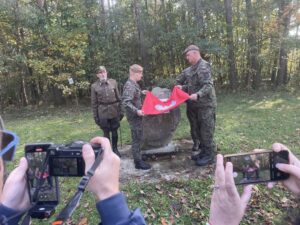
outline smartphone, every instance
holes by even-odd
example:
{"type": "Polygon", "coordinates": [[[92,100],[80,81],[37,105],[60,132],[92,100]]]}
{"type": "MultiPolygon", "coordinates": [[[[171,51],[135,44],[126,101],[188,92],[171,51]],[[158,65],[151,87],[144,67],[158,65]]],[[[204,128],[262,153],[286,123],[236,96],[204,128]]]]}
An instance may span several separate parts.
{"type": "Polygon", "coordinates": [[[279,152],[275,152],[271,150],[263,150],[265,151],[247,153],[224,155],[224,162],[232,162],[233,166],[233,175],[235,184],[239,185],[243,184],[260,183],[287,179],[290,175],[277,169],[275,165],[278,163],[284,163],[289,164],[289,152],[285,150],[279,152]]]}
{"type": "Polygon", "coordinates": [[[30,216],[33,218],[37,218],[41,219],[48,218],[55,212],[55,208],[59,202],[59,191],[58,178],[49,175],[49,167],[47,155],[48,149],[53,143],[40,143],[36,144],[25,144],[25,156],[28,161],[27,180],[30,198],[31,203],[35,205],[30,211],[30,216]]]}

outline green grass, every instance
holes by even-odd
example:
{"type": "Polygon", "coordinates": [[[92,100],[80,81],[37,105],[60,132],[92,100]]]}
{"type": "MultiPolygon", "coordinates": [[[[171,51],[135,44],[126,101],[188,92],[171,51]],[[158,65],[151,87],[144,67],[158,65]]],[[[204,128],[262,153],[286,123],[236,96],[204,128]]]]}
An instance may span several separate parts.
{"type": "MultiPolygon", "coordinates": [[[[250,94],[218,94],[217,122],[215,136],[219,152],[223,154],[250,151],[255,148],[265,148],[269,149],[274,142],[283,142],[295,153],[300,154],[300,94],[265,92],[250,94]]],[[[166,221],[170,224],[205,224],[209,214],[212,178],[212,174],[205,177],[200,177],[188,180],[164,181],[157,184],[140,183],[136,181],[121,186],[128,198],[128,202],[131,209],[140,207],[149,224],[162,224],[162,221],[166,221]]],[[[7,129],[14,131],[20,136],[20,144],[17,150],[15,165],[23,153],[24,143],[42,142],[67,143],[76,139],[87,140],[102,133],[94,123],[90,107],[80,106],[81,107],[40,109],[26,108],[21,110],[11,109],[4,112],[3,116],[7,129]]],[[[280,221],[286,210],[294,204],[293,198],[285,193],[283,188],[268,190],[263,185],[259,185],[254,194],[246,216],[241,224],[276,224],[270,221],[280,221]],[[286,199],[292,198],[292,202],[286,199]]],[[[97,224],[99,219],[94,207],[95,202],[92,195],[86,192],[73,218],[74,224],[81,217],[87,217],[90,224],[97,224]]],[[[66,178],[60,180],[62,191],[61,202],[64,203],[74,192],[78,179],[66,178]]],[[[185,106],[182,105],[182,118],[175,134],[175,139],[189,138],[189,126],[185,114],[185,106]]],[[[122,143],[130,144],[130,133],[126,119],[122,120],[122,143]]],[[[35,221],[31,224],[49,224],[49,221],[35,221]]],[[[58,210],[64,205],[60,204],[58,210]]],[[[10,168],[14,167],[11,163],[10,168]]]]}

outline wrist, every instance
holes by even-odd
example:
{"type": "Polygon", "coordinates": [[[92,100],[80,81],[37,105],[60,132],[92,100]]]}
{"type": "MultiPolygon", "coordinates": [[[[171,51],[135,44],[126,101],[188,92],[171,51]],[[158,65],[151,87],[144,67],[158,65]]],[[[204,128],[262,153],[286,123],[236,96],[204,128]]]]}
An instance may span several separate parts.
{"type": "Polygon", "coordinates": [[[113,189],[115,190],[111,190],[103,191],[103,190],[97,193],[95,193],[95,196],[97,201],[101,201],[107,199],[120,192],[119,189],[113,189]]]}

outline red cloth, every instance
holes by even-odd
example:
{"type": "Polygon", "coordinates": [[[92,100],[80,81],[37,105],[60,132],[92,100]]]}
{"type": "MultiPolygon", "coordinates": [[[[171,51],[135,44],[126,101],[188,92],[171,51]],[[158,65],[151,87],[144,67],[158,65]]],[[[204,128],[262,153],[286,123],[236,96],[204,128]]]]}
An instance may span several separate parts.
{"type": "Polygon", "coordinates": [[[162,101],[150,92],[147,92],[145,99],[143,103],[142,110],[146,115],[154,115],[161,114],[175,108],[184,102],[188,99],[189,99],[189,95],[180,89],[176,87],[174,87],[172,93],[170,97],[167,101],[162,101]]]}

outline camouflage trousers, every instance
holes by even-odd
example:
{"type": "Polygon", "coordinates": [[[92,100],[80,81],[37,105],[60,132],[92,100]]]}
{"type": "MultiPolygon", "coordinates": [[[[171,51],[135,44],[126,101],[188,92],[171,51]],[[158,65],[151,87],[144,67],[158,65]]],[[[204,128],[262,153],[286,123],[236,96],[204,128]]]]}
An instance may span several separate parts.
{"type": "Polygon", "coordinates": [[[191,130],[190,130],[193,141],[195,143],[199,144],[200,149],[205,153],[208,155],[215,154],[216,150],[216,146],[214,140],[214,136],[216,116],[215,109],[214,107],[201,107],[193,105],[188,104],[187,107],[187,115],[190,125],[191,130]]]}
{"type": "Polygon", "coordinates": [[[140,118],[136,118],[133,120],[128,120],[131,131],[131,139],[132,137],[131,149],[134,161],[139,161],[142,159],[140,151],[141,144],[142,138],[142,118],[138,117],[140,118]]]}

